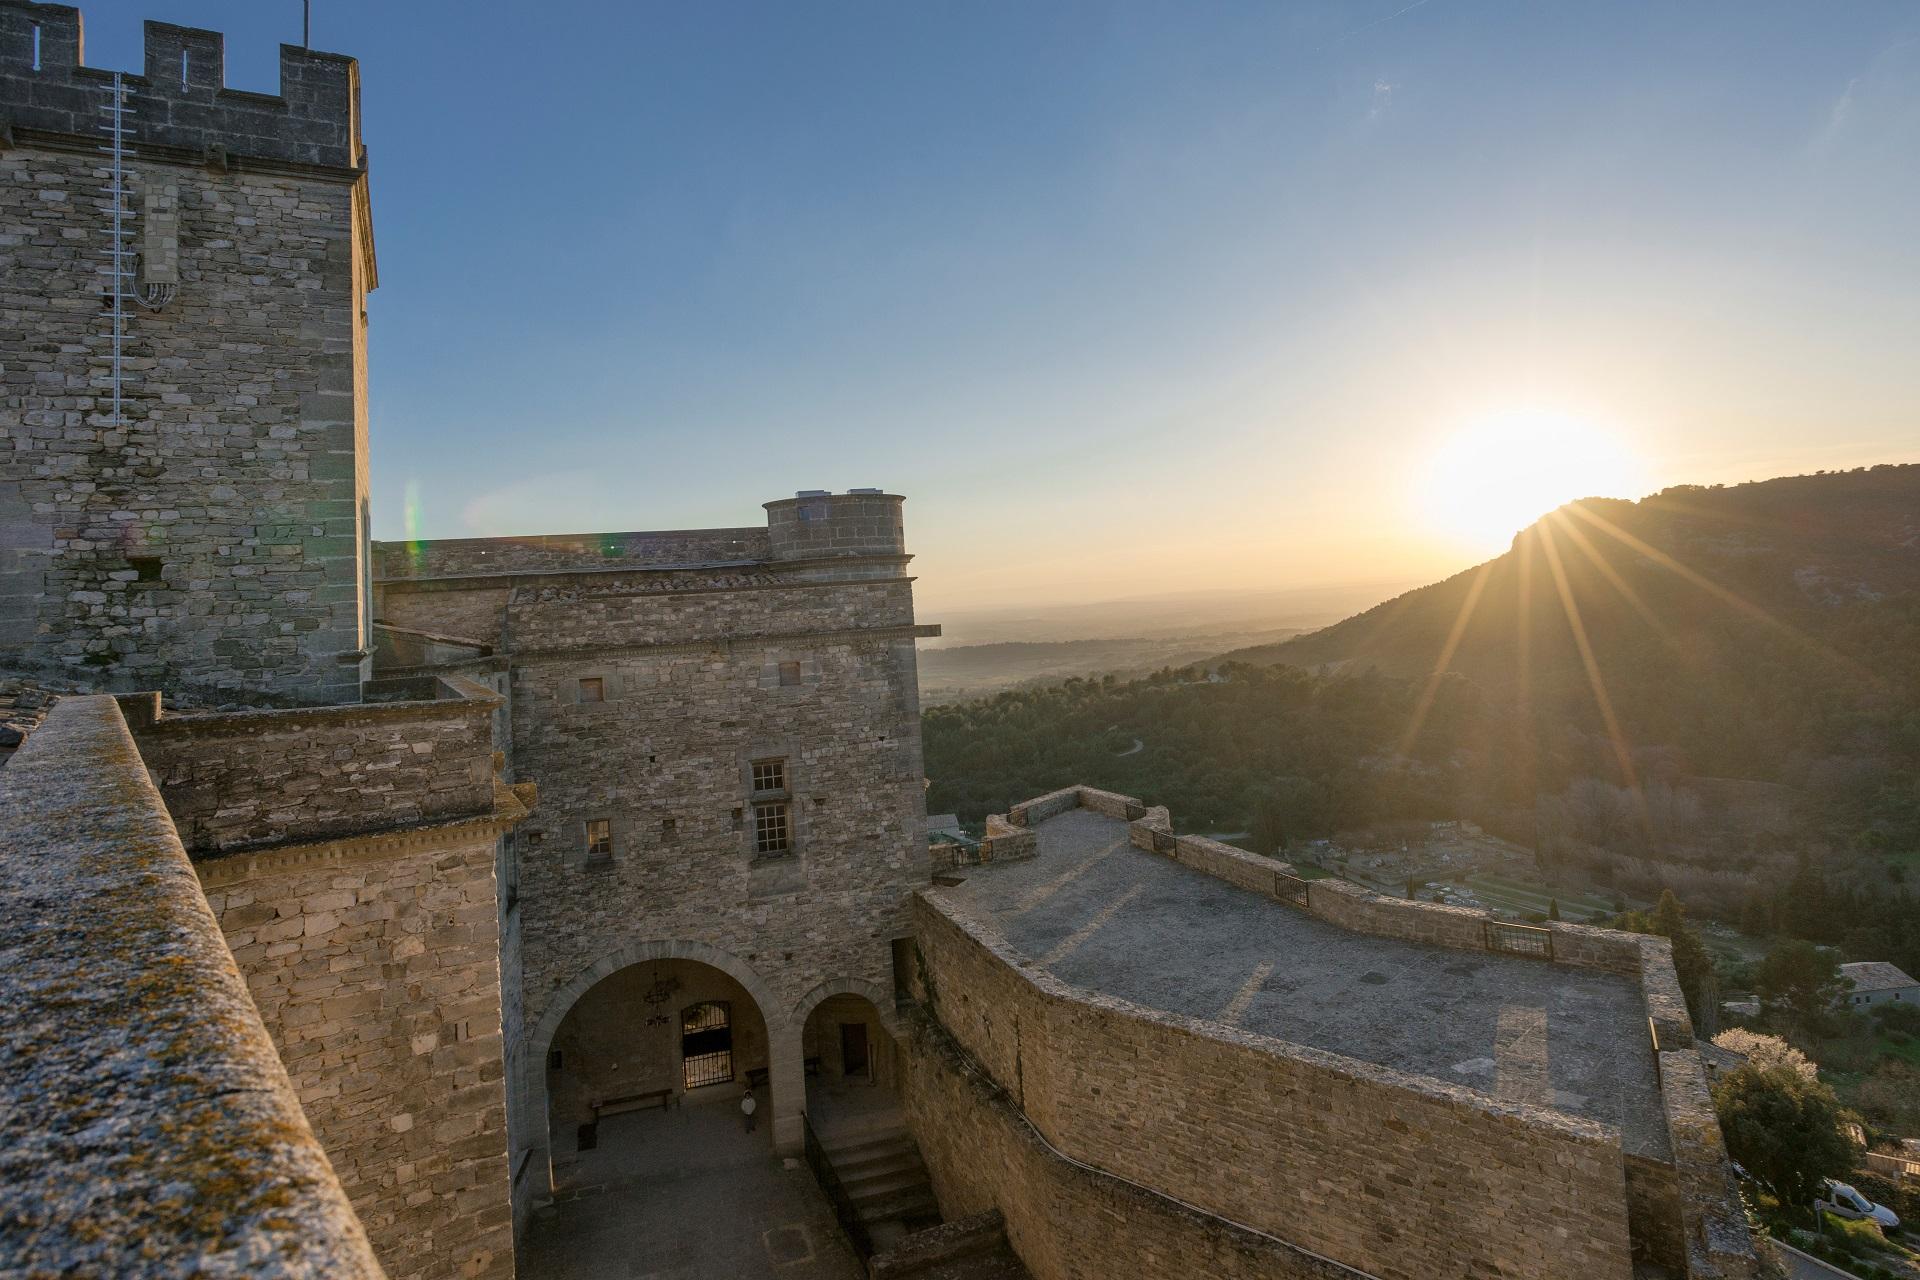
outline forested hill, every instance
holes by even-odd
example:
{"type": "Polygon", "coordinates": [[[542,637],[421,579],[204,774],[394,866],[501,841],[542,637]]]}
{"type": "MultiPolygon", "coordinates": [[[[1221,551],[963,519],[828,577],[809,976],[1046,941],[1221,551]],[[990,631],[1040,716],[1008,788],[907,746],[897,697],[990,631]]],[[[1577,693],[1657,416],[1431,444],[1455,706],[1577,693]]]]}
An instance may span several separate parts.
{"type": "MultiPolygon", "coordinates": [[[[1185,829],[1247,831],[1261,850],[1385,823],[1467,818],[1534,849],[1540,862],[1651,897],[1670,886],[1698,910],[1833,941],[1869,916],[1920,915],[1907,880],[1920,865],[1920,465],[1779,480],[1727,489],[1674,489],[1638,502],[1586,501],[1527,529],[1503,557],[1311,635],[1135,681],[1084,680],[926,711],[924,736],[930,807],[971,820],[1076,780],[1167,804],[1185,829]]],[[[1861,945],[1920,961],[1920,933],[1910,919],[1861,945]]]]}
{"type": "MultiPolygon", "coordinates": [[[[1672,748],[1685,772],[1821,786],[1840,773],[1853,789],[1902,786],[1886,769],[1920,754],[1920,465],[1888,466],[1850,472],[1791,477],[1725,488],[1678,487],[1639,501],[1587,500],[1564,507],[1521,533],[1502,557],[1307,636],[1226,655],[1229,660],[1422,678],[1441,668],[1530,719],[1605,731],[1602,697],[1632,749],[1672,748]]],[[[1920,806],[1920,796],[1880,797],[1886,804],[1920,806]]]]}

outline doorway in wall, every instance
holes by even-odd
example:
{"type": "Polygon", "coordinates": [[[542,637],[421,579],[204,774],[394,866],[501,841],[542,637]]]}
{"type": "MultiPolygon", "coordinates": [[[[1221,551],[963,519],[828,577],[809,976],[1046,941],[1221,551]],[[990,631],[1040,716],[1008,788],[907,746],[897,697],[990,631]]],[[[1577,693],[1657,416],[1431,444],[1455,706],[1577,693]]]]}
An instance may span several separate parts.
{"type": "Polygon", "coordinates": [[[732,1033],[729,1003],[722,1001],[712,1001],[691,1005],[682,1011],[681,1044],[684,1088],[688,1090],[732,1081],[734,1077],[732,1033]]]}
{"type": "Polygon", "coordinates": [[[872,1077],[867,1024],[863,1022],[843,1022],[839,1024],[842,1072],[843,1076],[851,1077],[855,1076],[872,1077]]]}

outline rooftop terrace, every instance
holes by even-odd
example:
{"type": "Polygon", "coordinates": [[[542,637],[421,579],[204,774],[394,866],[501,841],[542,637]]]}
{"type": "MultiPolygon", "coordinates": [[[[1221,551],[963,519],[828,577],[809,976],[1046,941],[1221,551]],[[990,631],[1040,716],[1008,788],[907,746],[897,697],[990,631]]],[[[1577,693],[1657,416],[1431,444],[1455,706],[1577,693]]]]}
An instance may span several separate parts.
{"type": "Polygon", "coordinates": [[[1529,958],[1469,951],[1353,931],[1131,844],[1129,822],[1085,807],[1043,818],[1033,814],[1036,857],[966,868],[965,883],[947,891],[996,924],[1014,947],[1064,983],[1150,1008],[1205,1019],[1616,1127],[1628,1152],[1665,1159],[1670,1145],[1641,983],[1616,973],[1529,958]]]}

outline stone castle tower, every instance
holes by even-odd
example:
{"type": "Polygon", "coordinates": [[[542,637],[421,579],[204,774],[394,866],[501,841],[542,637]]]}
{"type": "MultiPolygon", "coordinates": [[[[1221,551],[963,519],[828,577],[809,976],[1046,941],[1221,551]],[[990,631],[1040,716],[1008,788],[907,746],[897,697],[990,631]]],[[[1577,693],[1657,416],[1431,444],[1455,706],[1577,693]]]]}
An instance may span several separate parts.
{"type": "Polygon", "coordinates": [[[282,45],[280,96],[224,88],[221,34],[148,21],[141,76],[83,67],[81,16],[75,7],[4,0],[0,15],[0,347],[0,662],[58,669],[101,683],[293,702],[356,701],[368,652],[365,300],[376,278],[354,59],[282,45]]]}

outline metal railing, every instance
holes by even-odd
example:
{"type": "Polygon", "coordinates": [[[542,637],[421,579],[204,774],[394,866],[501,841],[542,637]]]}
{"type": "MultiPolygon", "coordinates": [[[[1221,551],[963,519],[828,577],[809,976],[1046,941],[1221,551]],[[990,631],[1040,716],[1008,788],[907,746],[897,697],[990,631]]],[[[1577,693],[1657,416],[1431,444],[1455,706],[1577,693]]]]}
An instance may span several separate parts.
{"type": "Polygon", "coordinates": [[[1273,896],[1278,900],[1288,902],[1302,908],[1308,908],[1310,903],[1309,882],[1305,879],[1286,872],[1275,870],[1274,875],[1273,896]]]}
{"type": "Polygon", "coordinates": [[[1486,950],[1503,953],[1548,959],[1554,959],[1553,934],[1550,928],[1488,920],[1483,922],[1483,940],[1486,950]]]}
{"type": "Polygon", "coordinates": [[[832,1206],[840,1226],[862,1263],[874,1256],[874,1246],[870,1235],[810,1123],[804,1111],[802,1115],[805,1158],[818,1184],[832,1206]]]}

